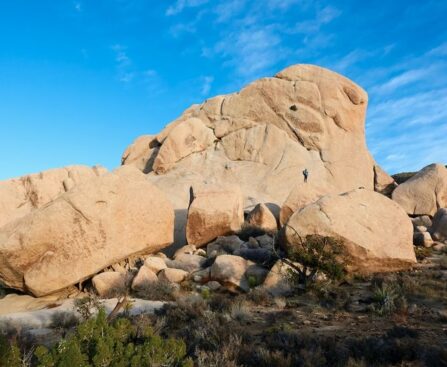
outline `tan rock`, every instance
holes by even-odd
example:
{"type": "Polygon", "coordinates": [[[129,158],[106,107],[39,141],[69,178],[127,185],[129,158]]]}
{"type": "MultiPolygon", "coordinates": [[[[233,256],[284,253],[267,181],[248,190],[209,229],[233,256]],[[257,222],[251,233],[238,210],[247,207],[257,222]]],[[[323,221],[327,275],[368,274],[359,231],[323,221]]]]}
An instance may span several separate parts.
{"type": "Polygon", "coordinates": [[[215,137],[211,130],[205,126],[201,120],[196,118],[190,118],[185,121],[174,128],[172,130],[165,140],[158,153],[153,164],[153,168],[156,173],[165,173],[178,161],[194,153],[201,152],[213,144],[215,137]]]}
{"type": "Polygon", "coordinates": [[[100,297],[108,298],[112,298],[126,293],[127,289],[127,275],[117,272],[104,272],[96,275],[92,278],[92,283],[94,288],[100,297]]]}
{"type": "Polygon", "coordinates": [[[435,240],[442,241],[443,241],[447,240],[447,208],[442,208],[437,211],[437,212],[433,219],[433,223],[431,229],[430,227],[430,232],[432,236],[435,240]]]}
{"type": "Polygon", "coordinates": [[[306,206],[318,200],[322,197],[328,194],[332,193],[336,193],[337,189],[328,185],[324,182],[320,182],[316,183],[310,182],[305,183],[300,181],[292,190],[287,198],[281,207],[280,214],[280,221],[281,225],[284,225],[293,213],[300,210],[306,206]]]}
{"type": "Polygon", "coordinates": [[[188,212],[188,217],[186,227],[186,237],[189,244],[198,247],[202,246],[221,236],[232,234],[240,229],[244,221],[243,210],[243,202],[242,195],[239,189],[235,187],[225,188],[213,185],[204,185],[193,189],[193,199],[188,212]]]}
{"type": "Polygon", "coordinates": [[[397,187],[393,192],[392,199],[402,206],[407,213],[411,215],[428,215],[433,216],[439,208],[447,207],[447,168],[441,164],[431,164],[420,171],[415,175],[397,187]]]}
{"type": "Polygon", "coordinates": [[[154,256],[151,256],[146,258],[143,265],[156,274],[167,267],[165,260],[163,258],[154,256]]]}
{"type": "Polygon", "coordinates": [[[22,217],[28,214],[34,210],[42,207],[64,193],[68,191],[78,184],[105,173],[106,169],[101,167],[73,166],[69,166],[63,168],[44,171],[42,172],[0,182],[0,228],[7,223],[22,217]]]}
{"type": "Polygon", "coordinates": [[[365,189],[359,189],[338,195],[328,195],[291,216],[285,229],[285,246],[295,246],[297,239],[296,233],[300,234],[301,238],[314,234],[334,237],[338,239],[345,250],[345,261],[348,271],[353,272],[366,273],[397,270],[409,268],[416,262],[415,254],[412,243],[413,229],[412,223],[400,206],[383,195],[365,189]]]}
{"type": "Polygon", "coordinates": [[[158,273],[158,279],[161,281],[172,283],[180,283],[184,281],[187,277],[189,273],[186,271],[179,269],[171,268],[167,268],[162,270],[158,273]]]}
{"type": "Polygon", "coordinates": [[[376,164],[369,153],[366,145],[364,124],[367,101],[367,93],[353,82],[334,72],[313,65],[295,65],[284,70],[273,77],[260,79],[248,85],[238,93],[212,98],[199,105],[194,105],[169,125],[156,137],[161,146],[159,153],[160,169],[149,172],[148,178],[167,193],[176,211],[176,224],[175,243],[180,246],[185,244],[186,211],[189,205],[189,187],[205,183],[227,185],[237,182],[243,192],[245,208],[252,207],[258,203],[269,203],[281,206],[296,185],[303,182],[302,169],[307,168],[310,174],[308,183],[316,185],[324,183],[331,191],[317,192],[316,200],[324,194],[345,192],[359,187],[374,190],[375,176],[377,188],[384,182],[377,174],[376,164]],[[181,140],[190,130],[191,119],[198,119],[203,124],[195,123],[205,135],[205,144],[200,144],[200,149],[184,147],[181,140]],[[178,133],[180,128],[188,131],[178,133]],[[208,135],[208,130],[215,133],[208,135]]]}
{"type": "Polygon", "coordinates": [[[267,291],[274,296],[284,296],[292,292],[293,288],[290,282],[290,275],[291,267],[285,264],[280,260],[278,260],[267,275],[262,286],[267,291]]]}
{"type": "Polygon", "coordinates": [[[156,136],[149,135],[145,135],[136,139],[133,144],[129,146],[123,154],[121,161],[122,165],[132,165],[140,170],[145,173],[152,171],[154,160],[158,153],[160,143],[156,140],[156,136]]]}
{"type": "Polygon", "coordinates": [[[148,288],[152,285],[158,281],[157,274],[146,266],[142,266],[139,270],[137,274],[133,279],[131,288],[136,291],[142,291],[148,288]]]}
{"type": "Polygon", "coordinates": [[[146,180],[144,175],[136,169],[129,166],[125,166],[114,172],[92,178],[69,191],[47,205],[14,222],[8,224],[0,229],[0,279],[9,287],[29,291],[37,296],[49,294],[86,279],[103,269],[135,254],[149,254],[160,250],[172,242],[174,219],[173,209],[163,193],[146,180]]]}
{"type": "Polygon", "coordinates": [[[238,256],[228,255],[221,255],[217,256],[215,261],[211,267],[211,279],[217,281],[224,286],[231,289],[239,289],[245,291],[249,291],[249,285],[246,277],[245,276],[248,266],[248,261],[238,256]]]}
{"type": "Polygon", "coordinates": [[[376,164],[374,167],[374,190],[383,194],[387,196],[391,196],[392,193],[397,186],[397,185],[394,179],[384,171],[381,167],[376,164]]]}
{"type": "Polygon", "coordinates": [[[256,205],[254,209],[249,213],[247,219],[247,223],[252,226],[257,227],[268,232],[276,232],[278,228],[276,218],[270,210],[265,204],[261,203],[256,205]]]}

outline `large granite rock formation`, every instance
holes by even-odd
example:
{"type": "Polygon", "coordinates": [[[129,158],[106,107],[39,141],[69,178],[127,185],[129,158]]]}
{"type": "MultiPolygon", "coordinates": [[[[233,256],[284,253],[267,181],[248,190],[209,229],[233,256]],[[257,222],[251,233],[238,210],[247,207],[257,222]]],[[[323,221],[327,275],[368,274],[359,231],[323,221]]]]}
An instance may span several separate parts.
{"type": "Polygon", "coordinates": [[[297,232],[302,239],[313,234],[333,237],[339,240],[345,250],[345,262],[350,272],[365,273],[400,270],[411,267],[416,261],[413,245],[413,226],[411,220],[400,206],[388,198],[378,193],[362,189],[358,189],[342,194],[328,195],[292,215],[283,230],[285,246],[297,246],[300,239],[296,236],[297,232]]]}
{"type": "Polygon", "coordinates": [[[390,177],[375,174],[375,162],[368,151],[365,141],[365,113],[368,99],[365,91],[350,80],[332,71],[312,65],[296,65],[285,69],[273,77],[260,79],[250,84],[237,93],[212,98],[199,105],[193,105],[157,135],[142,137],[127,149],[123,157],[123,164],[132,164],[148,173],[148,179],[168,194],[175,207],[177,216],[177,238],[184,241],[185,217],[189,202],[189,187],[198,183],[238,183],[244,195],[246,209],[261,202],[282,205],[294,186],[303,181],[302,170],[307,168],[310,174],[308,183],[300,188],[304,197],[313,197],[315,193],[321,194],[347,191],[359,187],[373,190],[387,185],[390,177]]]}
{"type": "Polygon", "coordinates": [[[93,177],[42,207],[17,220],[8,223],[0,229],[0,280],[9,287],[27,291],[37,296],[46,295],[82,281],[109,266],[135,254],[147,254],[161,250],[173,241],[174,212],[172,206],[163,193],[147,180],[141,172],[132,167],[122,167],[115,172],[93,177]]]}
{"type": "Polygon", "coordinates": [[[441,164],[432,164],[425,167],[416,174],[400,185],[393,191],[392,199],[402,206],[407,213],[411,215],[428,215],[433,216],[439,208],[447,207],[447,168],[441,164]]]}

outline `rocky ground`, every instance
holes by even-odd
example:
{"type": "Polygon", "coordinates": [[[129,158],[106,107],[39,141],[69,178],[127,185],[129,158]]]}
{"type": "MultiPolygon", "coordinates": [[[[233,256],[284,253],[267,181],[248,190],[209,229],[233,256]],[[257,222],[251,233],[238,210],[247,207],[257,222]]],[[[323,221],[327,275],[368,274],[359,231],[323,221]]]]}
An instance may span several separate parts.
{"type": "MultiPolygon", "coordinates": [[[[151,309],[141,310],[141,300],[134,303],[134,312],[129,312],[127,317],[151,324],[158,334],[164,337],[174,337],[185,341],[188,353],[198,366],[327,366],[340,365],[357,366],[380,365],[415,366],[443,366],[447,364],[447,254],[446,250],[418,249],[419,262],[414,270],[366,277],[350,277],[339,284],[335,282],[319,281],[310,285],[306,291],[296,289],[286,296],[273,296],[261,287],[253,287],[247,292],[231,292],[224,287],[214,290],[198,285],[192,280],[184,280],[178,287],[168,283],[158,283],[132,294],[141,298],[167,302],[151,309]]],[[[65,308],[65,313],[53,312],[50,324],[44,330],[47,334],[27,331],[3,319],[2,330],[8,330],[9,337],[21,340],[22,347],[29,350],[38,342],[51,346],[68,333],[78,321],[68,317],[69,308],[65,308]]],[[[117,301],[111,300],[105,305],[110,313],[117,301]]],[[[46,308],[52,309],[56,305],[50,304],[46,308]]],[[[71,304],[72,309],[79,307],[71,304]]]]}

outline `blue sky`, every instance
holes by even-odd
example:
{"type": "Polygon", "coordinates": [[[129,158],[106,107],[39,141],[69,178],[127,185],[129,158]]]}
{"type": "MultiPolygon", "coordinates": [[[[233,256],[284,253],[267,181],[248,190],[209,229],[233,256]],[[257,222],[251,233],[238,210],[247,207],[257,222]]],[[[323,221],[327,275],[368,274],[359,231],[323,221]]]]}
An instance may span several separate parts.
{"type": "Polygon", "coordinates": [[[109,168],[119,165],[122,152],[137,136],[157,132],[192,103],[198,103],[211,96],[235,91],[256,78],[270,75],[293,63],[311,63],[327,67],[344,74],[364,87],[370,95],[367,123],[368,146],[378,162],[389,172],[414,170],[432,162],[447,162],[447,1],[383,0],[360,1],[354,0],[327,1],[321,0],[75,0],[42,0],[36,1],[6,0],[0,3],[0,179],[72,164],[101,164],[109,168]]]}

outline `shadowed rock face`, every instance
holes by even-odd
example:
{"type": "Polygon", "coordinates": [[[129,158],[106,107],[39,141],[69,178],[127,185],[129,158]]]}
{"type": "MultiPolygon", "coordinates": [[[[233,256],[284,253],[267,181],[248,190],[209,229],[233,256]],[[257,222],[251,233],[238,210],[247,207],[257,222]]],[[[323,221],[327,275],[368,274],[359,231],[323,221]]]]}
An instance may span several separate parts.
{"type": "Polygon", "coordinates": [[[295,186],[303,181],[302,171],[307,168],[310,174],[308,183],[300,188],[305,195],[307,190],[330,192],[341,192],[360,187],[373,190],[375,183],[374,162],[366,146],[364,124],[368,98],[365,91],[347,78],[326,69],[310,65],[296,65],[283,70],[273,77],[260,79],[250,84],[237,93],[212,98],[199,105],[193,105],[157,135],[139,139],[127,149],[122,164],[134,164],[148,173],[148,179],[168,194],[177,210],[185,210],[189,203],[189,187],[198,183],[239,183],[244,195],[246,208],[261,202],[281,205],[295,186]]]}

